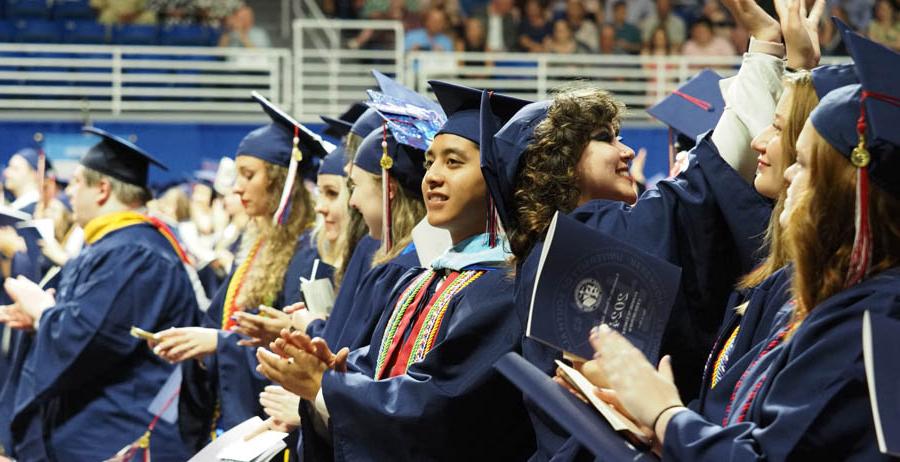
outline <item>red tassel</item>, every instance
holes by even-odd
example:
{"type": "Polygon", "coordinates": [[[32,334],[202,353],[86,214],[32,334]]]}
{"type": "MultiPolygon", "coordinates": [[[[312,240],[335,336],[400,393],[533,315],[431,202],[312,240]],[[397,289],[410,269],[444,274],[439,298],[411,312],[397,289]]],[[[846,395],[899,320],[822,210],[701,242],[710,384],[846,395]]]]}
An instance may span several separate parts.
{"type": "Polygon", "coordinates": [[[869,216],[869,188],[868,169],[864,168],[857,168],[856,200],[855,209],[855,234],[846,284],[847,287],[854,285],[866,277],[870,269],[873,248],[869,216]]]}
{"type": "Polygon", "coordinates": [[[489,235],[488,242],[490,248],[496,247],[498,243],[498,234],[497,213],[493,198],[489,193],[488,196],[488,204],[486,222],[486,231],[489,235]]]}

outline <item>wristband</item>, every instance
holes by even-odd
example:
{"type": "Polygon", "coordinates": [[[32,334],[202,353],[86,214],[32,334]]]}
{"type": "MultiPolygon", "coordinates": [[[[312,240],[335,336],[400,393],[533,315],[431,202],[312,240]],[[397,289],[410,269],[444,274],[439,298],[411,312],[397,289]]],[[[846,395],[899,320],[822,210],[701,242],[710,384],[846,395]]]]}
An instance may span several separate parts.
{"type": "Polygon", "coordinates": [[[683,404],[675,404],[666,407],[659,412],[653,422],[651,428],[655,435],[656,433],[656,427],[659,420],[663,414],[672,409],[676,408],[680,408],[684,407],[683,404]]]}

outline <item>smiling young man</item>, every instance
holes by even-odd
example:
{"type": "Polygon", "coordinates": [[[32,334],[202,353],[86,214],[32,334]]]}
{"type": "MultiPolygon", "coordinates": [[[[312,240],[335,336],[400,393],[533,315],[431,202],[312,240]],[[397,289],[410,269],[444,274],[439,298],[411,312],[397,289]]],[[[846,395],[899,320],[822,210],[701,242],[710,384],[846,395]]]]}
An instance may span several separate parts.
{"type": "MultiPolygon", "coordinates": [[[[277,347],[294,357],[292,363],[261,349],[259,353],[262,371],[305,399],[314,402],[319,415],[328,422],[336,460],[524,460],[532,451],[532,437],[520,395],[492,369],[493,363],[505,353],[517,349],[522,333],[520,321],[513,308],[512,283],[506,269],[509,255],[505,242],[485,229],[493,209],[481,168],[479,148],[479,90],[438,82],[430,83],[449,118],[426,152],[426,173],[421,185],[430,224],[449,230],[454,246],[427,268],[413,268],[398,282],[369,345],[351,352],[346,372],[329,369],[317,357],[278,340],[277,347]]],[[[306,341],[295,334],[292,338],[299,345],[306,341]]]]}

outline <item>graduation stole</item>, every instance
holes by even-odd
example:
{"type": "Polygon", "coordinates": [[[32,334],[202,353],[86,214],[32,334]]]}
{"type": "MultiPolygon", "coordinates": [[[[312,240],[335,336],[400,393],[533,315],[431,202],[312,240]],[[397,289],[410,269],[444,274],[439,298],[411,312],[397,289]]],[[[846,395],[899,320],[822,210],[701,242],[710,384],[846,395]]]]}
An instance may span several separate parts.
{"type": "Polygon", "coordinates": [[[713,369],[710,381],[710,389],[714,389],[724,374],[730,355],[734,347],[734,343],[741,326],[737,326],[730,335],[719,352],[713,365],[713,369]]]}
{"type": "Polygon", "coordinates": [[[423,360],[433,346],[447,308],[455,295],[484,274],[485,270],[467,270],[460,272],[452,271],[443,280],[420,314],[419,308],[431,285],[440,280],[437,272],[430,268],[414,279],[400,295],[389,320],[382,340],[377,361],[375,378],[379,379],[392,377],[404,374],[410,366],[423,360]]]}
{"type": "Polygon", "coordinates": [[[222,320],[222,330],[228,331],[232,327],[236,325],[236,321],[232,319],[233,314],[242,309],[236,305],[236,301],[248,272],[259,252],[263,243],[263,238],[257,238],[246,258],[241,263],[236,270],[229,282],[224,302],[222,320]]]}
{"type": "Polygon", "coordinates": [[[190,259],[179,243],[174,234],[168,226],[160,220],[134,211],[125,211],[108,214],[98,217],[90,221],[84,228],[84,238],[87,245],[94,244],[110,233],[127,227],[142,224],[148,224],[152,226],[165,237],[181,261],[186,264],[191,264],[190,259]]]}

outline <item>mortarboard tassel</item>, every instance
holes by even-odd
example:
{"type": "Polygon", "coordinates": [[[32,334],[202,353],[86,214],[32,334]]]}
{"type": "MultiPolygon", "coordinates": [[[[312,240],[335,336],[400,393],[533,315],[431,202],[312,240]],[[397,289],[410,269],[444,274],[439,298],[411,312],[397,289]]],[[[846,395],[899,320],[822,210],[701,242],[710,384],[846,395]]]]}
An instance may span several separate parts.
{"type": "Polygon", "coordinates": [[[383,122],[382,156],[380,160],[380,165],[382,169],[383,217],[383,240],[385,248],[388,252],[393,247],[392,232],[392,215],[390,193],[390,170],[393,166],[393,159],[389,156],[387,138],[387,123],[383,122]]]}
{"type": "Polygon", "coordinates": [[[486,222],[486,231],[488,235],[488,244],[490,248],[496,247],[498,242],[498,224],[496,207],[492,196],[488,193],[488,202],[486,222]]]}
{"type": "Polygon", "coordinates": [[[872,235],[869,216],[869,176],[867,168],[872,157],[866,148],[866,140],[865,135],[867,124],[865,106],[865,100],[870,97],[898,106],[900,102],[896,97],[879,93],[863,90],[860,99],[860,115],[857,122],[858,144],[851,154],[850,161],[857,169],[857,176],[855,200],[855,235],[846,282],[847,287],[854,285],[866,277],[871,269],[871,262],[873,250],[872,235]]]}
{"type": "Polygon", "coordinates": [[[291,199],[299,164],[303,160],[303,155],[299,148],[299,126],[294,125],[294,134],[292,142],[292,149],[287,178],[286,178],[279,204],[279,205],[273,217],[273,224],[280,225],[286,221],[291,209],[291,199]]]}

